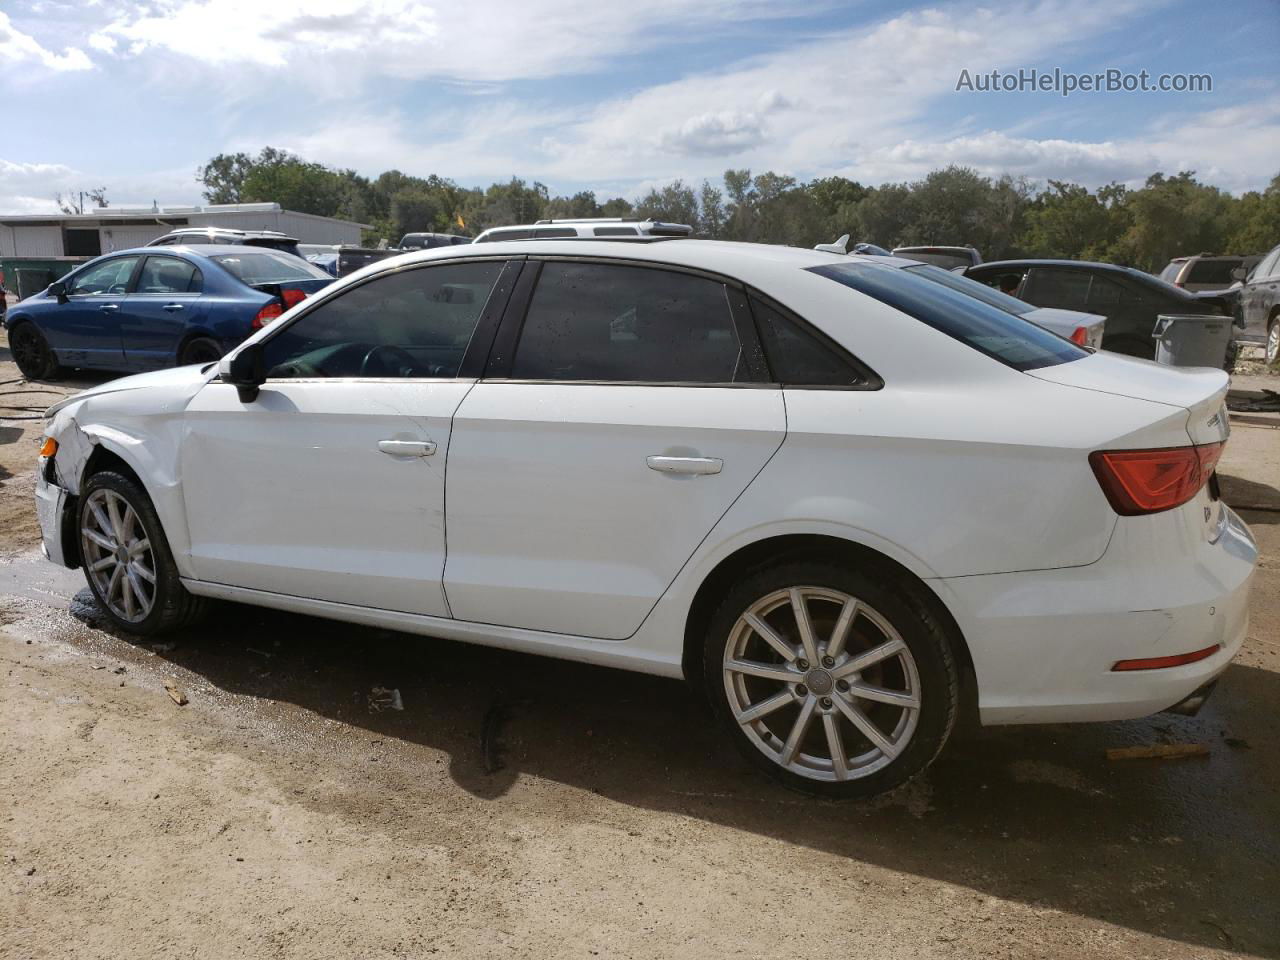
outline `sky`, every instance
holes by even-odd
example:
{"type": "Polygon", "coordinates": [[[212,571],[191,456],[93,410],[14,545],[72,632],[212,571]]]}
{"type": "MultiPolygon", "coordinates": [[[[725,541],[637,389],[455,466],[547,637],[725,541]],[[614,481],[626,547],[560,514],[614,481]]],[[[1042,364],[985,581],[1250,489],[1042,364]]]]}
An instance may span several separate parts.
{"type": "Polygon", "coordinates": [[[908,181],[953,162],[993,175],[1137,185],[1154,171],[1195,170],[1199,178],[1235,193],[1264,188],[1280,167],[1280,0],[1205,3],[1201,0],[1064,0],[906,3],[761,0],[205,0],[0,0],[0,214],[55,212],[55,194],[106,185],[112,205],[199,203],[195,169],[217,153],[275,147],[372,176],[390,168],[479,187],[514,176],[544,182],[554,195],[586,190],[632,198],[674,179],[717,181],[726,169],[774,170],[800,179],[840,174],[867,184],[908,181]],[[1074,73],[1210,74],[1211,92],[1085,92],[956,90],[962,76],[1056,70],[1074,73]]]}

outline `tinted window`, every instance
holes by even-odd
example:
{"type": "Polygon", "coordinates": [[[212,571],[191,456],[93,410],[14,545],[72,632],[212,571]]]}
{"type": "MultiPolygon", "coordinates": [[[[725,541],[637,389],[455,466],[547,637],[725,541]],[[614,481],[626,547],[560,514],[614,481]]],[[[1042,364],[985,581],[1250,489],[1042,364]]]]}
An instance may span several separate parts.
{"type": "Polygon", "coordinates": [[[597,227],[593,229],[593,236],[638,236],[638,230],[633,227],[597,227]]]}
{"type": "Polygon", "coordinates": [[[759,329],[773,381],[788,386],[867,386],[870,380],[834,347],[814,332],[806,329],[765,302],[751,297],[751,309],[759,329]]]}
{"type": "Polygon", "coordinates": [[[1185,263],[1183,260],[1173,260],[1159,273],[1159,278],[1169,283],[1175,282],[1185,263]]]}
{"type": "Polygon", "coordinates": [[[488,242],[523,239],[528,239],[532,236],[532,231],[528,229],[511,229],[494,231],[481,238],[478,242],[488,242]]]}
{"type": "Polygon", "coordinates": [[[1084,311],[1087,306],[1090,281],[1090,274],[1084,271],[1043,267],[1034,267],[1030,272],[1025,289],[1026,299],[1034,305],[1084,311]]]}
{"type": "Polygon", "coordinates": [[[329,279],[329,275],[298,257],[273,251],[246,247],[242,253],[216,255],[211,258],[248,285],[315,279],[329,279]]]}
{"type": "Polygon", "coordinates": [[[905,268],[914,274],[944,285],[1003,310],[1022,316],[1035,309],[1033,305],[967,277],[930,264],[924,264],[905,268]]]}
{"type": "Polygon", "coordinates": [[[577,237],[577,231],[572,228],[540,228],[534,231],[534,238],[539,239],[577,237]]]}
{"type": "Polygon", "coordinates": [[[125,294],[128,282],[138,261],[139,257],[123,257],[105,261],[89,267],[74,277],[67,289],[68,295],[100,295],[125,294]]]}
{"type": "Polygon", "coordinates": [[[1017,370],[1029,370],[1075,360],[1089,355],[1087,351],[1025,320],[940,284],[912,275],[906,270],[865,263],[846,262],[809,268],[814,273],[827,277],[897,309],[957,340],[1017,370]]]}
{"type": "Polygon", "coordinates": [[[149,257],[144,265],[134,291],[143,294],[170,294],[199,292],[201,288],[201,276],[194,264],[172,257],[149,257]]]}
{"type": "Polygon", "coordinates": [[[207,233],[192,233],[175,237],[172,242],[179,245],[207,245],[214,242],[207,233]]]}
{"type": "Polygon", "coordinates": [[[546,262],[530,304],[514,357],[511,376],[516,379],[727,383],[746,376],[724,285],[709,279],[662,270],[617,265],[546,262]]]}
{"type": "Polygon", "coordinates": [[[1128,292],[1122,284],[1108,277],[1100,275],[1094,275],[1091,281],[1087,303],[1087,308],[1090,312],[1106,314],[1110,311],[1117,309],[1124,300],[1128,299],[1128,292]]]}
{"type": "Polygon", "coordinates": [[[303,377],[380,377],[455,378],[480,315],[504,263],[497,260],[400,271],[363,283],[313,309],[265,343],[266,367],[270,378],[303,377]]]}
{"type": "MultiPolygon", "coordinates": [[[[1239,265],[1241,261],[1230,259],[1202,259],[1195,262],[1192,267],[1189,276],[1185,282],[1190,283],[1207,283],[1220,284],[1226,286],[1234,282],[1230,272],[1239,265]]],[[[1162,273],[1162,279],[1168,279],[1162,273]]]]}

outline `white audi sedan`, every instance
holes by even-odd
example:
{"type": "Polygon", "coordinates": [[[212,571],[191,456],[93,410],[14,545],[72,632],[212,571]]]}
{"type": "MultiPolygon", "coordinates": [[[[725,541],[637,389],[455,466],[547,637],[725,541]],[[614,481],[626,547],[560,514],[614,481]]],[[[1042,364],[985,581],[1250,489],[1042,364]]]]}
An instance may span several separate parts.
{"type": "Polygon", "coordinates": [[[707,693],[727,734],[751,760],[790,787],[837,796],[869,795],[906,781],[939,754],[960,714],[991,724],[1124,719],[1199,704],[1243,641],[1256,548],[1247,526],[1219,500],[1213,469],[1228,434],[1223,371],[1173,369],[1087,349],[913,272],[831,253],[758,245],[657,238],[651,241],[525,241],[435,249],[378,262],[296,306],[220,362],[115,380],[50,409],[36,495],[49,559],[82,569],[107,618],[122,630],[147,636],[187,624],[216,598],[686,679],[707,693]]]}

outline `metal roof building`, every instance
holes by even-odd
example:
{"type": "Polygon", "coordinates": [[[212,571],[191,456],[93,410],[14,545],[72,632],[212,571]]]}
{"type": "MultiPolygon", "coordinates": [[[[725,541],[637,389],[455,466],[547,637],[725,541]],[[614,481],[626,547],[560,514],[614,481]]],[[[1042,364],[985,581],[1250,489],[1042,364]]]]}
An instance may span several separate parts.
{"type": "Polygon", "coordinates": [[[143,245],[175,228],[191,226],[225,227],[250,230],[275,230],[296,238],[302,243],[323,244],[359,244],[366,224],[285,210],[277,203],[225,204],[227,205],[127,207],[98,208],[84,214],[0,215],[0,257],[30,257],[34,258],[89,257],[143,245]]]}

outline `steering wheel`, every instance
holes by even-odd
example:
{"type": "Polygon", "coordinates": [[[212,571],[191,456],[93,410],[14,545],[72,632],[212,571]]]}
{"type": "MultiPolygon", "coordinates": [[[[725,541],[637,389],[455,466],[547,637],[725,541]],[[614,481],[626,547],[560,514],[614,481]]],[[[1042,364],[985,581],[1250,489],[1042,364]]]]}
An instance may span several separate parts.
{"type": "Polygon", "coordinates": [[[416,358],[400,347],[392,345],[380,344],[372,347],[365,353],[360,366],[360,376],[406,376],[408,371],[412,370],[417,362],[416,358]],[[393,368],[381,354],[388,353],[396,360],[400,361],[399,368],[393,368]],[[371,361],[380,369],[376,372],[370,370],[371,361]]]}

